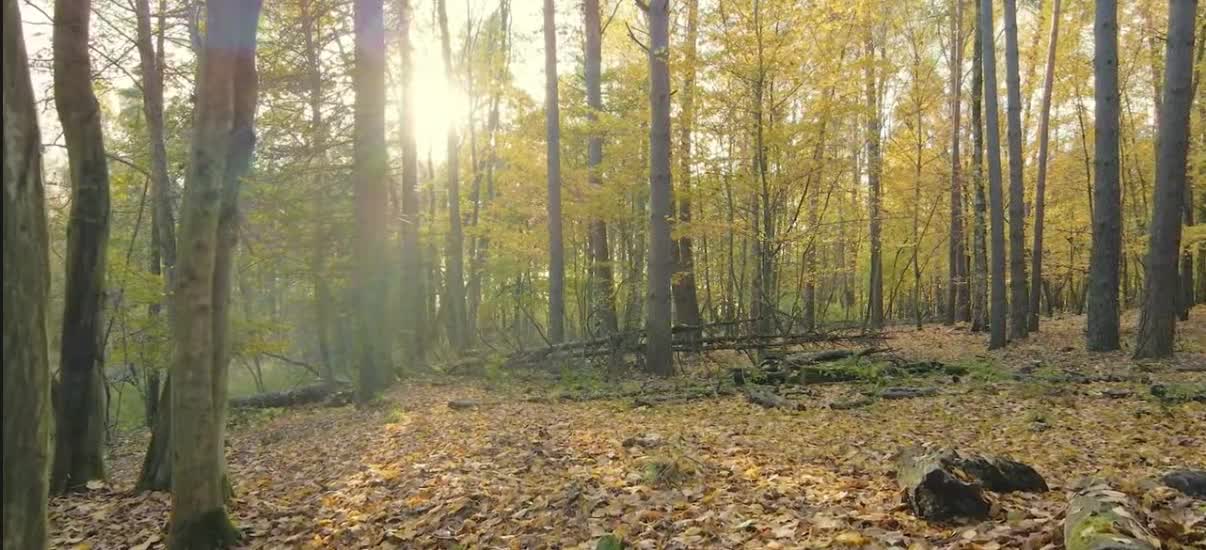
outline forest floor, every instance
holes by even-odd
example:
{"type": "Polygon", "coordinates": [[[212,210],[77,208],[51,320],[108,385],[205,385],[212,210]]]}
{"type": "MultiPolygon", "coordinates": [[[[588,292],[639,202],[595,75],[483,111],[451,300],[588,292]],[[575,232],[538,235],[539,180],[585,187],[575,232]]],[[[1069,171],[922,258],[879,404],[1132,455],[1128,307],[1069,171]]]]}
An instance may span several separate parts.
{"type": "MultiPolygon", "coordinates": [[[[1206,372],[1188,372],[1206,365],[1206,308],[1199,308],[1181,329],[1181,351],[1174,361],[1138,364],[1125,352],[1090,355],[1083,350],[1083,316],[1044,321],[1042,332],[1000,351],[984,352],[985,336],[945,326],[894,329],[886,343],[908,359],[930,359],[972,366],[959,380],[943,375],[909,383],[939,388],[936,396],[879,402],[848,411],[826,407],[866,387],[867,382],[809,386],[801,399],[804,410],[762,409],[739,395],[635,407],[632,398],[531,402],[525,398],[587,388],[606,393],[615,385],[587,378],[548,384],[519,375],[414,381],[396,387],[377,405],[361,409],[310,407],[233,414],[227,454],[236,492],[232,510],[250,548],[594,548],[598,538],[611,532],[635,548],[1058,548],[1069,489],[1086,476],[1101,476],[1137,499],[1171,549],[1206,542],[1206,509],[1169,506],[1171,490],[1143,482],[1174,467],[1206,467],[1206,402],[1169,403],[1150,396],[1151,382],[1176,388],[1203,388],[1206,372]],[[963,525],[932,524],[916,518],[902,505],[891,458],[907,445],[948,445],[964,451],[1007,454],[1044,474],[1052,490],[1046,493],[995,495],[991,520],[963,525]],[[1038,361],[1043,367],[1089,374],[1143,374],[1151,380],[1078,384],[1012,378],[1019,369],[1034,369],[1038,361]],[[475,399],[481,406],[453,410],[448,402],[475,399]]],[[[113,442],[111,484],[51,502],[52,548],[160,548],[170,506],[167,494],[130,494],[148,436],[129,432],[113,442]]],[[[688,364],[688,379],[728,376],[728,365],[749,363],[741,354],[712,354],[688,364]]]]}

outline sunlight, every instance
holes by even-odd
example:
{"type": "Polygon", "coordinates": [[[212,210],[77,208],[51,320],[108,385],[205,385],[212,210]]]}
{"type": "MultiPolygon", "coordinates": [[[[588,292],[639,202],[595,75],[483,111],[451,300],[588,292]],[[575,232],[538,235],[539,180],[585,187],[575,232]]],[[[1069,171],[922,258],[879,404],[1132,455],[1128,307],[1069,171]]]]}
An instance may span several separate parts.
{"type": "Polygon", "coordinates": [[[425,162],[429,150],[434,161],[439,162],[446,157],[445,141],[450,121],[454,121],[458,126],[464,123],[468,113],[468,101],[464,92],[458,87],[450,88],[445,80],[442,61],[437,52],[416,52],[414,82],[412,89],[415,95],[414,106],[415,139],[420,163],[425,162]],[[433,53],[436,55],[422,55],[425,53],[433,53]]]}

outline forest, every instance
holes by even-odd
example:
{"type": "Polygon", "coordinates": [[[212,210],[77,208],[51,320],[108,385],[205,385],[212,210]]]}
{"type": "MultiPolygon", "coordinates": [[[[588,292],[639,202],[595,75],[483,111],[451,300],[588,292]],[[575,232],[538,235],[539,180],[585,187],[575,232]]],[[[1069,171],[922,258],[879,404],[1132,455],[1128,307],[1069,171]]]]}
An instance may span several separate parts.
{"type": "Polygon", "coordinates": [[[754,549],[769,548],[1172,550],[1206,547],[1206,97],[1206,17],[1197,0],[3,0],[3,549],[415,548],[754,549]]]}

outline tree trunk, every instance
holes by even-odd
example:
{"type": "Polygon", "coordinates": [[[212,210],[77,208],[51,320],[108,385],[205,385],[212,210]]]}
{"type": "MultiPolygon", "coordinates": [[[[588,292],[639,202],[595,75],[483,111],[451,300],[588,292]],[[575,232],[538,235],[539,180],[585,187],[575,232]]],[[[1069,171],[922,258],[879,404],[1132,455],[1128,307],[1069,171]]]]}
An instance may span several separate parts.
{"type": "Polygon", "coordinates": [[[53,42],[55,100],[68,152],[71,178],[71,206],[68,224],[65,301],[60,346],[60,376],[56,406],[56,443],[51,481],[52,492],[57,494],[84,487],[87,481],[105,478],[104,455],[107,407],[103,373],[104,360],[102,314],[105,291],[106,250],[109,233],[109,180],[99,106],[91,86],[91,68],[88,45],[91,5],[89,0],[63,0],[55,3],[53,42]]]}
{"type": "Polygon", "coordinates": [[[983,33],[981,28],[982,14],[982,2],[976,0],[977,23],[974,41],[971,119],[973,140],[973,207],[974,219],[972,255],[971,322],[973,332],[986,330],[989,321],[988,294],[988,271],[986,205],[983,164],[984,146],[982,111],[983,95],[983,33]]]}
{"type": "Polygon", "coordinates": [[[400,234],[401,254],[401,285],[400,317],[403,346],[404,368],[423,362],[426,350],[423,327],[426,322],[423,301],[427,290],[422,272],[423,259],[419,242],[420,220],[419,212],[420,206],[417,192],[418,172],[414,122],[414,70],[412,57],[411,24],[413,17],[413,8],[410,0],[401,0],[400,11],[399,33],[402,62],[402,89],[400,127],[402,160],[402,210],[400,234]]]}
{"type": "MultiPolygon", "coordinates": [[[[613,275],[606,222],[602,218],[591,220],[589,231],[589,250],[591,257],[591,271],[594,288],[596,315],[604,333],[613,334],[618,331],[617,317],[615,307],[613,275]]],[[[601,29],[599,0],[584,0],[585,36],[585,81],[589,120],[594,124],[598,124],[598,112],[602,110],[601,79],[601,29]]],[[[588,179],[592,186],[603,186],[600,168],[603,156],[603,139],[600,131],[594,128],[588,139],[588,179]]]]}
{"type": "Polygon", "coordinates": [[[960,161],[961,121],[961,103],[963,36],[962,26],[963,10],[963,0],[952,0],[951,32],[952,40],[951,69],[951,115],[952,119],[951,178],[950,206],[951,210],[948,268],[949,279],[947,293],[946,324],[952,324],[958,321],[967,321],[969,317],[968,291],[963,210],[963,184],[960,161]]]}
{"type": "MultiPolygon", "coordinates": [[[[469,345],[465,294],[463,248],[463,234],[460,210],[458,137],[455,123],[450,122],[447,137],[447,154],[446,167],[448,174],[448,184],[449,232],[446,245],[446,291],[443,302],[447,311],[448,334],[450,346],[455,355],[469,345]]],[[[437,8],[441,37],[441,45],[447,84],[449,88],[454,87],[455,80],[452,63],[450,38],[445,0],[437,0],[437,8]]]]}
{"type": "Polygon", "coordinates": [[[672,270],[670,220],[672,216],[672,187],[670,159],[670,138],[671,132],[670,111],[669,38],[669,0],[651,0],[646,10],[649,32],[650,102],[651,113],[650,134],[650,213],[648,267],[648,310],[646,318],[646,366],[652,373],[667,377],[673,373],[671,331],[671,282],[672,270]]]}
{"type": "MultiPolygon", "coordinates": [[[[687,0],[687,32],[686,37],[680,125],[679,161],[680,165],[680,183],[677,196],[678,223],[689,225],[691,220],[691,191],[692,135],[695,113],[695,90],[698,26],[698,0],[687,0]]],[[[676,272],[672,280],[675,320],[678,325],[696,327],[702,324],[700,313],[694,269],[694,258],[693,243],[689,227],[679,231],[683,233],[672,246],[676,252],[676,272]]],[[[687,340],[694,341],[703,336],[700,329],[691,329],[682,334],[687,340]]]]}
{"type": "Polygon", "coordinates": [[[377,396],[390,377],[388,349],[385,326],[386,267],[384,261],[386,237],[388,160],[385,142],[385,54],[383,0],[358,0],[355,4],[356,59],[353,84],[356,95],[355,114],[354,170],[356,214],[355,252],[357,269],[354,274],[359,311],[357,316],[360,372],[358,399],[363,404],[377,396]]]}
{"type": "Polygon", "coordinates": [[[560,145],[560,133],[556,60],[555,8],[552,0],[544,0],[544,30],[546,95],[545,99],[547,158],[547,203],[549,242],[549,340],[554,344],[564,342],[564,253],[561,216],[560,145]]]}
{"type": "Polygon", "coordinates": [[[1119,349],[1119,307],[1118,296],[1121,253],[1121,223],[1119,152],[1118,29],[1116,0],[1097,0],[1094,27],[1095,148],[1093,178],[1092,209],[1093,229],[1087,301],[1087,348],[1091,351],[1109,351],[1119,349]]]}
{"type": "Polygon", "coordinates": [[[1145,264],[1145,291],[1135,354],[1136,358],[1166,357],[1173,353],[1178,298],[1180,284],[1178,271],[1187,162],[1193,62],[1197,0],[1170,0],[1168,31],[1165,59],[1164,91],[1159,138],[1156,184],[1147,258],[1145,264]]]}
{"type": "Polygon", "coordinates": [[[233,248],[237,240],[239,182],[249,167],[254,146],[254,115],[258,89],[254,55],[260,2],[240,0],[211,0],[207,6],[206,39],[203,51],[190,165],[187,175],[181,226],[181,253],[176,293],[176,350],[171,383],[171,427],[173,508],[168,546],[172,548],[220,548],[235,543],[241,536],[230,520],[224,505],[228,490],[224,462],[224,428],[229,344],[227,334],[233,248]]]}
{"type": "Polygon", "coordinates": [[[17,0],[3,0],[3,122],[3,262],[4,268],[3,303],[3,548],[41,549],[47,546],[48,471],[50,463],[51,404],[46,319],[50,274],[48,252],[48,233],[42,173],[41,139],[17,0]]]}
{"type": "Polygon", "coordinates": [[[867,124],[867,138],[868,208],[870,249],[869,302],[868,325],[874,329],[882,328],[884,319],[883,306],[883,279],[881,243],[880,196],[880,174],[881,170],[880,147],[880,111],[877,73],[874,62],[875,56],[872,30],[868,26],[865,39],[865,51],[867,58],[867,67],[865,71],[866,100],[869,113],[867,124]]]}
{"type": "Polygon", "coordinates": [[[1002,187],[1002,174],[1000,158],[999,125],[994,37],[992,4],[990,0],[981,0],[981,11],[982,61],[983,65],[989,175],[989,199],[991,214],[991,287],[989,327],[990,331],[989,349],[997,349],[1006,345],[1006,320],[1007,302],[1005,290],[1005,247],[1002,187]]]}
{"type": "Polygon", "coordinates": [[[1031,280],[1029,302],[1029,331],[1039,331],[1040,301],[1043,283],[1042,276],[1042,262],[1046,175],[1048,156],[1050,113],[1054,80],[1054,73],[1061,6],[1061,0],[1055,0],[1047,56],[1039,128],[1038,170],[1035,193],[1035,209],[1034,238],[1032,252],[1031,280]]]}
{"type": "Polygon", "coordinates": [[[171,410],[172,380],[170,373],[165,379],[162,390],[153,397],[158,401],[159,412],[152,427],[152,436],[140,472],[136,487],[136,491],[167,491],[171,489],[172,467],[170,458],[171,444],[171,410]]]}
{"type": "Polygon", "coordinates": [[[1023,184],[1023,158],[1021,113],[1022,109],[1019,70],[1016,12],[1016,0],[1005,0],[1004,7],[1006,50],[1006,78],[1008,102],[1007,109],[1010,175],[1009,199],[1009,264],[1010,304],[1009,335],[1011,339],[1022,339],[1028,337],[1028,314],[1029,293],[1027,289],[1025,240],[1024,236],[1025,222],[1025,194],[1023,184]]]}

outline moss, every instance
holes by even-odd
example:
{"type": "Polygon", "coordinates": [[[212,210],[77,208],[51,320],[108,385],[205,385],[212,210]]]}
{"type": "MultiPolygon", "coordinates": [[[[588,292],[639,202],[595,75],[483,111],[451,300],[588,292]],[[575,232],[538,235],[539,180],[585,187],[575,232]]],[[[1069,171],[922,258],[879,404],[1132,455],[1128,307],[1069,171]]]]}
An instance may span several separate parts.
{"type": "Polygon", "coordinates": [[[168,547],[174,550],[211,550],[227,548],[236,544],[242,540],[242,534],[231,521],[224,507],[220,507],[203,513],[196,518],[182,521],[176,518],[172,527],[168,547]]]}

